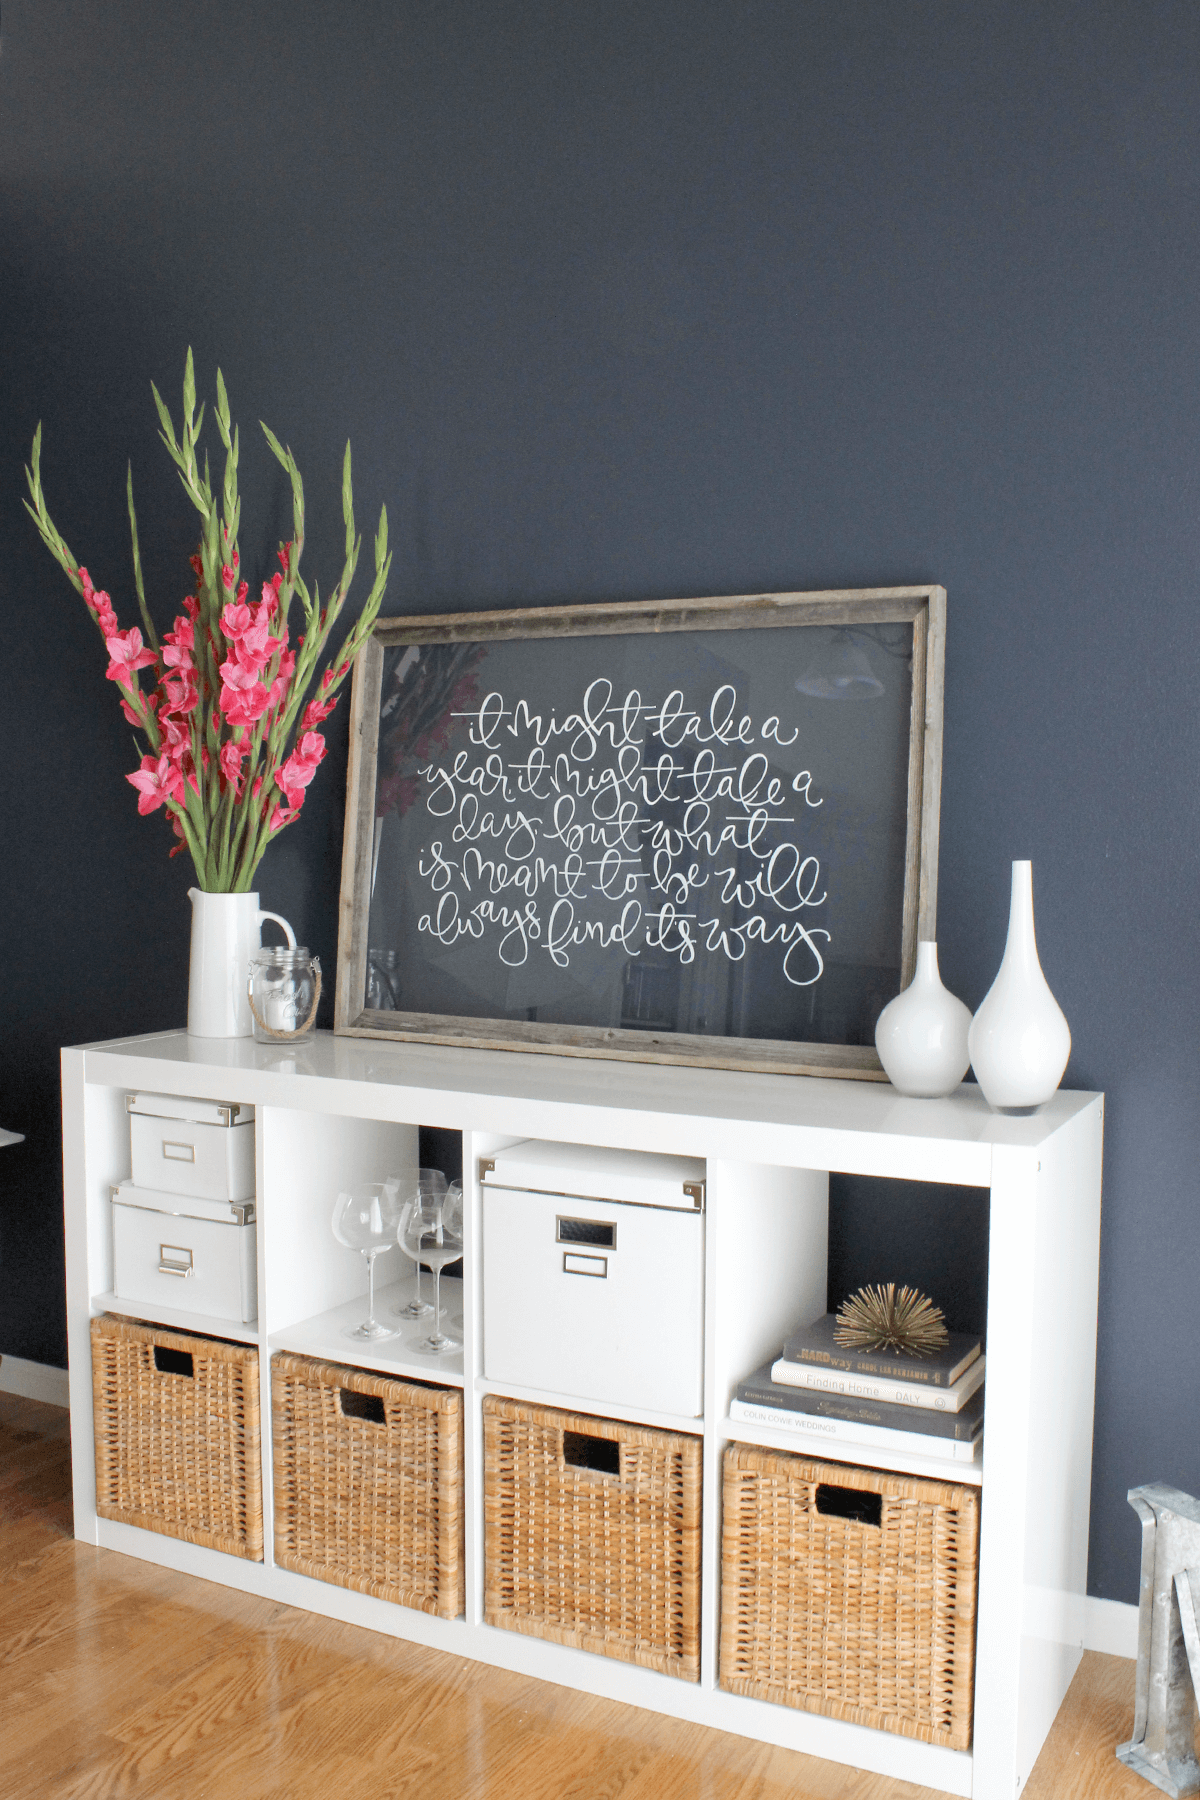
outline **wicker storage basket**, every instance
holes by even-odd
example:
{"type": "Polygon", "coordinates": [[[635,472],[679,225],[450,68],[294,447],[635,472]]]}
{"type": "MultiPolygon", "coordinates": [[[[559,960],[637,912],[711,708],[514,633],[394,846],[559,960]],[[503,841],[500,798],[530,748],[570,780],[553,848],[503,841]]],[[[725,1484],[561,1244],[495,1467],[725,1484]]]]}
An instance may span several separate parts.
{"type": "Polygon", "coordinates": [[[278,1354],[271,1362],[274,1483],[274,1561],[281,1567],[446,1618],[458,1616],[463,1607],[463,1403],[461,1390],[428,1387],[294,1355],[278,1354]]]}
{"type": "Polygon", "coordinates": [[[486,1396],[483,1404],[485,1477],[485,1622],[599,1653],[693,1681],[699,1680],[701,1439],[486,1396]]]}
{"type": "Polygon", "coordinates": [[[720,1659],[720,1687],[732,1692],[849,1720],[959,1750],[971,1745],[979,1505],[977,1489],[730,1445],[724,1460],[720,1659]]]}
{"type": "Polygon", "coordinates": [[[258,1352],[254,1347],[145,1325],[105,1314],[91,1323],[97,1511],[100,1516],[257,1561],[263,1560],[263,1537],[258,1352]]]}

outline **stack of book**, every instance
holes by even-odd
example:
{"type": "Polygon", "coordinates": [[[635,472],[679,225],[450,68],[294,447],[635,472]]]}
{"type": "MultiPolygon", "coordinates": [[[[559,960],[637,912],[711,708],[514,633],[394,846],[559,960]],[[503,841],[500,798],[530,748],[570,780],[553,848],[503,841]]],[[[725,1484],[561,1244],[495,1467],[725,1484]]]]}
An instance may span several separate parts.
{"type": "Polygon", "coordinates": [[[835,1315],[827,1314],[789,1337],[780,1356],[740,1383],[729,1411],[732,1419],[784,1429],[818,1442],[844,1441],[916,1455],[966,1462],[974,1462],[982,1435],[985,1361],[979,1338],[952,1332],[942,1350],[920,1358],[886,1352],[847,1349],[835,1342],[835,1315]]]}

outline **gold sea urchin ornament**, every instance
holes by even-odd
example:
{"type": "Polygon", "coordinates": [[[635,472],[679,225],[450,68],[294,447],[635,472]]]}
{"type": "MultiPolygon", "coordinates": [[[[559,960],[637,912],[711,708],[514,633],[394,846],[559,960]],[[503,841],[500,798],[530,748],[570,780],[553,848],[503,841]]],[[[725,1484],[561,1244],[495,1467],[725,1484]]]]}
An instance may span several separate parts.
{"type": "Polygon", "coordinates": [[[908,1287],[896,1291],[895,1284],[861,1288],[842,1305],[837,1314],[834,1337],[839,1347],[863,1351],[887,1352],[917,1358],[929,1357],[947,1344],[948,1336],[942,1312],[927,1297],[908,1287]]]}

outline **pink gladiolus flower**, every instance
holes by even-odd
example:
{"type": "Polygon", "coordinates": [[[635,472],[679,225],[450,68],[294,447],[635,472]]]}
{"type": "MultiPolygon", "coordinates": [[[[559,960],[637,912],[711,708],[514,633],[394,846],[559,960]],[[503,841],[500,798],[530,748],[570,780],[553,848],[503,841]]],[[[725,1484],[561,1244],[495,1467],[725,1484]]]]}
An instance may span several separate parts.
{"type": "Polygon", "coordinates": [[[226,741],[221,750],[219,760],[221,772],[226,782],[235,788],[240,797],[241,783],[241,766],[245,753],[232,741],[226,741]]]}
{"type": "Polygon", "coordinates": [[[220,665],[219,672],[222,682],[222,707],[226,707],[226,695],[229,690],[246,690],[257,684],[261,665],[256,666],[242,661],[234,652],[220,665]]]}
{"type": "Polygon", "coordinates": [[[328,700],[312,699],[306,706],[301,719],[301,733],[303,734],[312,730],[330,716],[338,704],[337,697],[328,700]]]}
{"type": "Polygon", "coordinates": [[[234,728],[252,727],[262,716],[269,704],[268,690],[257,680],[251,685],[243,690],[223,686],[221,700],[222,710],[227,721],[234,728]]]}
{"type": "Polygon", "coordinates": [[[108,594],[102,590],[95,590],[86,568],[81,566],[77,572],[81,580],[85,602],[101,624],[106,637],[118,630],[117,617],[108,594]]]}
{"type": "Polygon", "coordinates": [[[160,684],[162,695],[161,717],[165,720],[169,715],[191,713],[199,704],[198,688],[194,680],[189,678],[192,672],[188,670],[178,678],[164,678],[160,684]]]}
{"type": "Polygon", "coordinates": [[[222,678],[232,685],[245,686],[245,680],[234,675],[233,668],[239,668],[252,678],[257,676],[283,644],[284,639],[271,637],[269,629],[269,606],[264,602],[256,608],[241,604],[225,606],[221,619],[222,629],[233,645],[233,654],[221,667],[222,678]]]}
{"type": "Polygon", "coordinates": [[[159,724],[164,752],[175,762],[179,764],[185,756],[191,757],[191,735],[189,727],[165,710],[159,724]]]}
{"type": "Polygon", "coordinates": [[[327,747],[321,733],[309,731],[302,734],[293,754],[302,762],[311,764],[314,769],[326,755],[327,747]]]}
{"type": "Polygon", "coordinates": [[[280,658],[279,668],[269,690],[268,709],[275,709],[282,703],[286,695],[288,685],[294,672],[295,664],[295,654],[289,651],[280,658]]]}
{"type": "Polygon", "coordinates": [[[106,637],[106,644],[110,657],[106,678],[130,686],[136,685],[134,677],[136,671],[155,662],[154,654],[143,645],[140,631],[135,626],[124,633],[114,632],[106,637]]]}
{"type": "Polygon", "coordinates": [[[238,604],[244,603],[248,592],[248,583],[243,580],[238,585],[236,596],[236,600],[238,604]]]}
{"type": "Polygon", "coordinates": [[[179,801],[183,798],[184,784],[180,771],[165,754],[156,759],[151,755],[144,756],[138,771],[127,776],[127,780],[139,790],[138,812],[144,815],[156,810],[168,799],[179,801]]]}
{"type": "Polygon", "coordinates": [[[275,780],[286,796],[289,810],[294,814],[303,802],[304,794],[326,752],[326,745],[319,733],[310,731],[303,734],[288,760],[276,771],[275,780]]]}
{"type": "Polygon", "coordinates": [[[228,565],[223,565],[221,572],[222,583],[226,590],[232,592],[235,586],[236,574],[235,567],[228,565]]]}
{"type": "Polygon", "coordinates": [[[262,669],[282,647],[284,639],[272,637],[269,630],[269,621],[264,611],[240,637],[235,648],[235,653],[239,661],[258,670],[262,669]]]}
{"type": "Polygon", "coordinates": [[[85,602],[98,620],[106,638],[118,631],[117,617],[108,594],[101,590],[95,590],[85,567],[81,566],[77,572],[81,581],[85,602]]]}
{"type": "Polygon", "coordinates": [[[253,615],[250,607],[243,602],[228,602],[221,613],[221,627],[226,637],[232,641],[237,641],[253,622],[253,615]]]}

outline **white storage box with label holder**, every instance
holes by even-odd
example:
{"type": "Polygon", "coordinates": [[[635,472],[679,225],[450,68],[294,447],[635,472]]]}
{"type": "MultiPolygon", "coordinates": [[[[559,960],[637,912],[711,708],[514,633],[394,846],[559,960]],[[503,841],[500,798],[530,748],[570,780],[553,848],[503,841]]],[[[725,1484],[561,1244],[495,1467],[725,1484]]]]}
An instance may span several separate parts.
{"type": "Polygon", "coordinates": [[[483,1212],[484,1359],[486,1380],[574,1395],[580,1400],[688,1417],[700,1416],[703,1406],[704,1160],[528,1140],[480,1162],[483,1212]]]}
{"type": "Polygon", "coordinates": [[[125,1097],[130,1119],[132,1180],[139,1186],[159,1192],[236,1202],[252,1199],[255,1193],[254,1110],[252,1106],[140,1093],[125,1097]]]}
{"type": "Polygon", "coordinates": [[[218,1319],[251,1324],[257,1317],[257,1267],[255,1201],[230,1202],[169,1194],[140,1187],[128,1180],[112,1188],[114,1264],[114,1295],[121,1300],[153,1302],[218,1319]]]}

